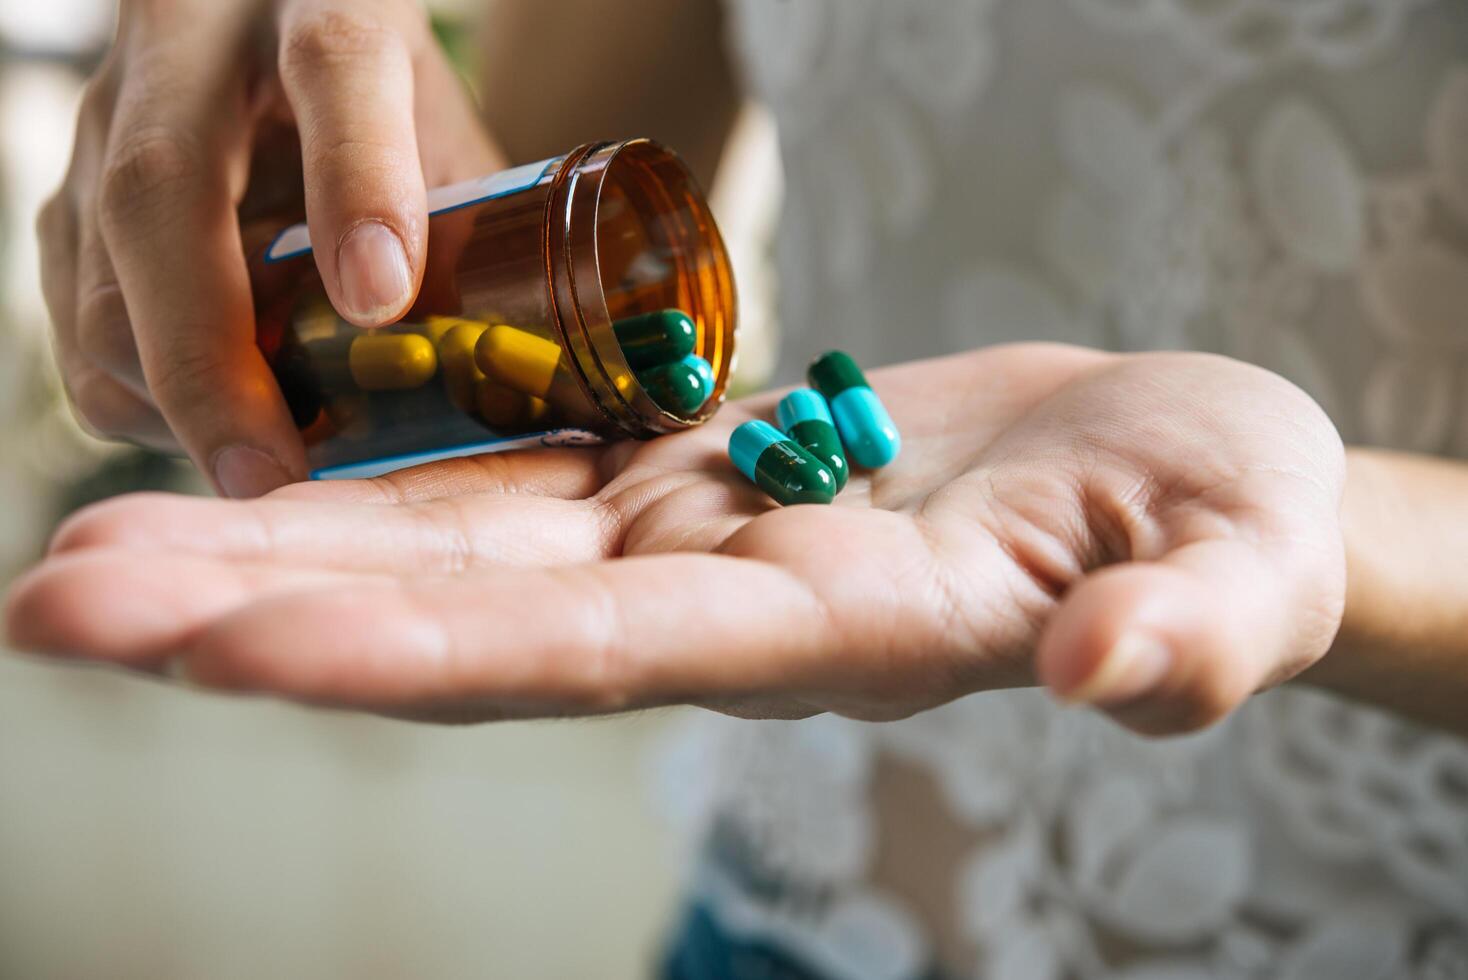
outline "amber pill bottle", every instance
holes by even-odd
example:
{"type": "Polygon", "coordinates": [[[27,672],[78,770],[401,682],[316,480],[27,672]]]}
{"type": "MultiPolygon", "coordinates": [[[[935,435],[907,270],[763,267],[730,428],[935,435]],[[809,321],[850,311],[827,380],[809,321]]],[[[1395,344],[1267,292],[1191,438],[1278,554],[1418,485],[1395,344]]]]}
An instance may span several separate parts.
{"type": "Polygon", "coordinates": [[[585,145],[563,156],[431,192],[427,263],[423,286],[415,304],[397,325],[366,331],[338,318],[325,296],[304,224],[285,229],[251,262],[258,340],[305,440],[313,478],[364,477],[442,458],[540,445],[575,445],[613,439],[645,439],[694,427],[711,417],[723,400],[736,352],[736,298],[728,256],[703,194],[687,167],[672,151],[648,139],[585,145]],[[661,406],[644,390],[622,352],[613,324],[663,310],[682,310],[696,327],[695,350],[713,369],[713,395],[691,415],[661,406]]]}

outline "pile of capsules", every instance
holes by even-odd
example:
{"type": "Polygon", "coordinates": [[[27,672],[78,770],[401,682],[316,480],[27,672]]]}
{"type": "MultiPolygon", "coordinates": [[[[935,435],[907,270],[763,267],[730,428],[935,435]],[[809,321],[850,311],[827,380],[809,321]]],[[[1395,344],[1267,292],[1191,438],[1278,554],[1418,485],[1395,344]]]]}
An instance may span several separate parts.
{"type": "Polygon", "coordinates": [[[901,447],[900,436],[891,417],[850,355],[834,350],[815,359],[806,373],[810,387],[795,389],[779,403],[776,415],[779,428],[759,419],[741,424],[731,435],[728,453],[738,470],[782,506],[807,503],[830,504],[849,481],[850,461],[866,469],[882,468],[896,459],[901,447]]]}
{"type": "MultiPolygon", "coordinates": [[[[353,395],[391,406],[399,422],[413,413],[403,398],[422,397],[425,412],[445,396],[455,409],[500,432],[549,427],[565,422],[552,407],[579,403],[579,394],[557,390],[574,383],[562,366],[562,347],[538,333],[505,324],[445,316],[429,316],[421,322],[404,322],[380,331],[339,330],[334,314],[325,329],[298,320],[296,341],[274,367],[297,424],[307,428],[325,409],[339,421],[351,411],[353,395]],[[336,405],[322,405],[327,395],[337,395],[336,405]],[[428,384],[438,376],[442,386],[428,384]]],[[[612,325],[626,359],[643,388],[663,410],[685,416],[697,413],[712,395],[716,382],[710,362],[694,354],[698,329],[689,315],[673,308],[621,319],[612,325]]]]}

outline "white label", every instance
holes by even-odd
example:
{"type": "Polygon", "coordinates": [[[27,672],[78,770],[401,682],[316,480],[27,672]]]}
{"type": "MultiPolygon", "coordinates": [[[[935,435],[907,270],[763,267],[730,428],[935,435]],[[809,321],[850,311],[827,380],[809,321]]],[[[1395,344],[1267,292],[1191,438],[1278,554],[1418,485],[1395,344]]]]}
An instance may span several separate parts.
{"type": "MultiPolygon", "coordinates": [[[[556,157],[551,159],[517,167],[484,177],[434,189],[428,192],[427,198],[430,217],[526,190],[535,186],[564,158],[556,157]]],[[[307,224],[301,223],[292,226],[281,232],[266,252],[266,262],[278,262],[309,254],[312,250],[307,224]]]]}

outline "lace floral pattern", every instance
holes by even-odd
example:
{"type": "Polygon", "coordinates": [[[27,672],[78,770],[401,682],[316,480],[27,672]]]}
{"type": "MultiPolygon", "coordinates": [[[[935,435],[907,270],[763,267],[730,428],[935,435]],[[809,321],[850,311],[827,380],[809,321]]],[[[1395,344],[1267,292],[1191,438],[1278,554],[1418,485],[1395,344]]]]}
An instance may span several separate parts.
{"type": "MultiPolygon", "coordinates": [[[[728,0],[736,40],[753,86],[779,120],[788,194],[779,243],[782,318],[799,354],[802,324],[839,319],[844,343],[871,360],[1026,337],[1126,348],[1186,347],[1219,350],[1278,370],[1312,392],[1351,439],[1468,456],[1468,19],[1468,8],[1437,0],[728,0]]],[[[833,978],[900,980],[930,967],[938,934],[960,936],[966,953],[941,964],[951,974],[1009,980],[1265,980],[1468,980],[1468,744],[1305,689],[1262,694],[1218,728],[1192,738],[1150,743],[1030,691],[979,695],[901,723],[876,727],[827,717],[794,724],[698,719],[673,742],[663,785],[703,858],[694,885],[732,931],[779,940],[833,978]],[[927,774],[941,808],[971,839],[944,858],[953,873],[939,904],[947,921],[920,918],[883,879],[879,773],[895,765],[927,774]]]]}

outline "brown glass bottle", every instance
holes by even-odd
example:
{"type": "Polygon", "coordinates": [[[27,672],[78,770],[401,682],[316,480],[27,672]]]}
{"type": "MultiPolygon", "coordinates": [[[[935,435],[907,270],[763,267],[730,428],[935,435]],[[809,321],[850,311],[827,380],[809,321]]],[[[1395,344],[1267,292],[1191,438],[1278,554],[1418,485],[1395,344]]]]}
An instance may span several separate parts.
{"type": "Polygon", "coordinates": [[[438,458],[533,445],[577,444],[602,439],[649,438],[706,422],[722,402],[736,351],[736,299],[728,257],[703,194],[685,164],[670,150],[650,140],[585,145],[562,157],[431,193],[426,274],[417,302],[397,325],[365,331],[337,317],[326,298],[303,226],[287,229],[252,264],[258,339],[306,441],[313,477],[366,476],[438,458]],[[660,406],[644,391],[618,343],[612,324],[642,314],[675,309],[686,313],[696,326],[695,353],[710,363],[714,377],[713,396],[692,415],[660,406]]]}

